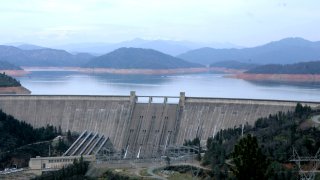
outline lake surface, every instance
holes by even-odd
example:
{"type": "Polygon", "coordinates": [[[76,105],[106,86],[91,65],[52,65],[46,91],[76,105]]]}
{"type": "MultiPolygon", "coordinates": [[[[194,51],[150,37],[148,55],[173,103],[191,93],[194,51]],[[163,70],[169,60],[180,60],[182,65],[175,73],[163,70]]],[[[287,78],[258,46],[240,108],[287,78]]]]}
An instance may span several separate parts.
{"type": "Polygon", "coordinates": [[[181,91],[185,92],[186,96],[203,97],[234,98],[272,99],[289,100],[320,101],[320,84],[314,84],[258,83],[242,80],[222,77],[226,74],[199,74],[177,75],[110,75],[112,74],[96,75],[82,74],[77,72],[63,71],[35,71],[23,77],[17,77],[20,81],[22,85],[32,91],[32,94],[55,95],[129,95],[131,91],[136,91],[136,95],[165,96],[178,96],[181,91]]]}

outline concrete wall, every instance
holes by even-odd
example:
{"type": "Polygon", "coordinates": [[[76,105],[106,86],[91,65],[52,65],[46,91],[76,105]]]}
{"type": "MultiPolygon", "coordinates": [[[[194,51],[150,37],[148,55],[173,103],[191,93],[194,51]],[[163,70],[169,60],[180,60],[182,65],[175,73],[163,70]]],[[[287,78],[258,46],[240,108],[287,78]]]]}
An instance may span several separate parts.
{"type": "MultiPolygon", "coordinates": [[[[187,97],[184,102],[184,106],[180,120],[180,126],[176,142],[177,144],[181,144],[186,139],[192,139],[195,137],[201,137],[201,141],[206,141],[208,137],[212,136],[220,130],[222,129],[231,128],[247,123],[253,125],[256,120],[261,117],[266,117],[270,114],[274,114],[280,111],[286,112],[294,110],[297,102],[283,101],[255,100],[233,99],[195,98],[189,98],[187,97]]],[[[316,107],[320,103],[306,103],[312,107],[316,107]]]]}
{"type": "MultiPolygon", "coordinates": [[[[173,133],[176,121],[176,116],[178,105],[176,104],[160,104],[148,103],[146,104],[136,104],[135,107],[130,125],[126,142],[125,147],[128,147],[129,152],[138,152],[140,151],[141,157],[145,156],[149,156],[157,153],[157,151],[167,144],[173,141],[173,133]]],[[[132,155],[137,155],[136,153],[132,155]]]]}
{"type": "MultiPolygon", "coordinates": [[[[287,111],[295,109],[296,102],[284,101],[254,100],[228,99],[206,98],[197,98],[185,97],[183,92],[181,95],[179,104],[157,103],[153,103],[151,97],[148,103],[136,103],[137,98],[133,92],[130,96],[36,96],[8,95],[0,96],[0,108],[5,112],[20,120],[25,121],[35,127],[42,127],[48,124],[61,127],[63,131],[71,130],[77,132],[82,132],[85,130],[96,132],[110,138],[116,149],[128,150],[131,156],[136,156],[140,150],[140,157],[151,155],[162,149],[167,145],[174,144],[180,145],[187,139],[192,139],[199,136],[204,143],[208,137],[216,133],[221,129],[234,127],[246,123],[253,124],[258,117],[263,117],[282,111],[287,111]]],[[[302,103],[316,108],[320,103],[302,103]]]]}
{"type": "Polygon", "coordinates": [[[130,114],[132,106],[130,102],[130,96],[123,97],[89,96],[0,96],[0,108],[5,112],[13,116],[17,119],[25,121],[35,127],[40,127],[45,126],[48,124],[61,127],[63,131],[82,132],[85,130],[96,132],[110,138],[116,147],[120,147],[130,121],[130,114]]]}

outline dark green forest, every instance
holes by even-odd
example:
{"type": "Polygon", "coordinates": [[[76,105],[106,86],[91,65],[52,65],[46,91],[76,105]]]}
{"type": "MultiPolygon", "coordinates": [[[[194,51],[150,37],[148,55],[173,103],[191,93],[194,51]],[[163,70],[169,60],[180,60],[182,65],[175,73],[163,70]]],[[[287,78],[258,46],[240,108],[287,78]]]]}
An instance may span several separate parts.
{"type": "Polygon", "coordinates": [[[236,174],[234,167],[237,162],[237,158],[245,156],[240,154],[243,150],[252,156],[257,156],[256,160],[258,159],[260,165],[264,163],[265,167],[260,168],[252,162],[248,163],[250,167],[254,169],[249,175],[255,176],[251,173],[258,173],[259,169],[263,171],[263,176],[259,176],[260,179],[296,179],[298,175],[295,166],[289,160],[292,155],[293,146],[301,156],[315,155],[320,146],[320,130],[312,125],[308,124],[307,121],[312,115],[320,113],[319,110],[312,110],[310,107],[297,104],[294,112],[280,112],[274,115],[269,115],[269,117],[258,119],[254,125],[255,126],[245,125],[242,138],[242,127],[236,127],[219,131],[214,138],[209,138],[207,142],[207,151],[204,156],[202,163],[211,167],[216,179],[222,179],[230,177],[230,169],[235,176],[236,174]],[[240,142],[244,139],[248,142],[240,142]],[[261,160],[265,156],[265,161],[261,160]]]}
{"type": "Polygon", "coordinates": [[[0,73],[0,87],[14,87],[21,86],[20,82],[15,79],[14,78],[9,76],[4,73],[0,73]]]}
{"type": "Polygon", "coordinates": [[[315,61],[311,62],[304,62],[293,64],[279,65],[281,64],[271,64],[259,66],[246,71],[246,73],[259,74],[320,74],[320,61],[315,61]]]}
{"type": "Polygon", "coordinates": [[[34,128],[29,124],[19,121],[13,117],[4,113],[0,109],[0,170],[11,166],[14,164],[18,165],[18,167],[22,167],[27,166],[28,161],[30,157],[41,156],[48,156],[49,152],[49,145],[51,148],[51,155],[59,155],[67,149],[66,143],[60,139],[53,147],[51,140],[61,134],[61,128],[56,128],[52,126],[48,126],[40,128],[34,128]]]}

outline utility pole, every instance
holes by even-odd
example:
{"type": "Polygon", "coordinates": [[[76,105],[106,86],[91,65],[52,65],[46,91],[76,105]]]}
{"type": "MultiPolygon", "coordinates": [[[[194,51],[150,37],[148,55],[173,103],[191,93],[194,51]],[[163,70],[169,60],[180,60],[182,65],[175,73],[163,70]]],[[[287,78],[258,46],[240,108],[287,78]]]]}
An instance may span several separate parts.
{"type": "Polygon", "coordinates": [[[49,145],[49,158],[51,155],[51,151],[50,142],[49,145]]]}

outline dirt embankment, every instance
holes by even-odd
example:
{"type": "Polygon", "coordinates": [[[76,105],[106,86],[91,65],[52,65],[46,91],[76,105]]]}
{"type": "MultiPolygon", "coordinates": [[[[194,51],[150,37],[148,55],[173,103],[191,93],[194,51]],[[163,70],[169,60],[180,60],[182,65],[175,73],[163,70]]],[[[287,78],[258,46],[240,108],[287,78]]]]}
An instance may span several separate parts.
{"type": "Polygon", "coordinates": [[[157,75],[160,74],[175,74],[192,73],[196,73],[207,72],[211,70],[208,68],[190,68],[170,69],[123,69],[103,68],[91,68],[71,67],[23,67],[25,70],[30,71],[72,71],[91,74],[104,74],[102,73],[111,74],[151,74],[157,75]]]}
{"type": "Polygon", "coordinates": [[[23,70],[0,70],[1,73],[4,73],[10,76],[23,76],[30,73],[30,72],[23,70]]]}
{"type": "Polygon", "coordinates": [[[72,71],[86,73],[92,74],[90,73],[103,74],[103,73],[110,74],[144,74],[148,75],[175,74],[198,73],[209,72],[215,71],[213,72],[219,72],[232,74],[241,73],[245,71],[245,70],[232,69],[220,67],[212,67],[194,68],[190,68],[168,69],[124,69],[102,68],[91,68],[71,67],[22,67],[27,71],[72,71]]]}
{"type": "Polygon", "coordinates": [[[231,74],[237,74],[242,73],[246,71],[245,69],[236,69],[221,67],[210,67],[209,69],[212,71],[221,72],[231,74]]]}
{"type": "Polygon", "coordinates": [[[207,72],[210,70],[207,68],[191,68],[171,69],[120,69],[102,68],[80,68],[79,71],[85,73],[101,73],[120,74],[144,74],[151,75],[170,74],[176,74],[195,73],[207,72]]]}
{"type": "Polygon", "coordinates": [[[31,94],[31,91],[22,86],[17,86],[19,87],[0,87],[0,94],[31,94]]]}
{"type": "Polygon", "coordinates": [[[229,77],[247,80],[260,81],[275,81],[282,82],[280,81],[293,82],[320,82],[320,74],[255,74],[243,73],[239,73],[241,74],[236,74],[229,76],[229,77]]]}

